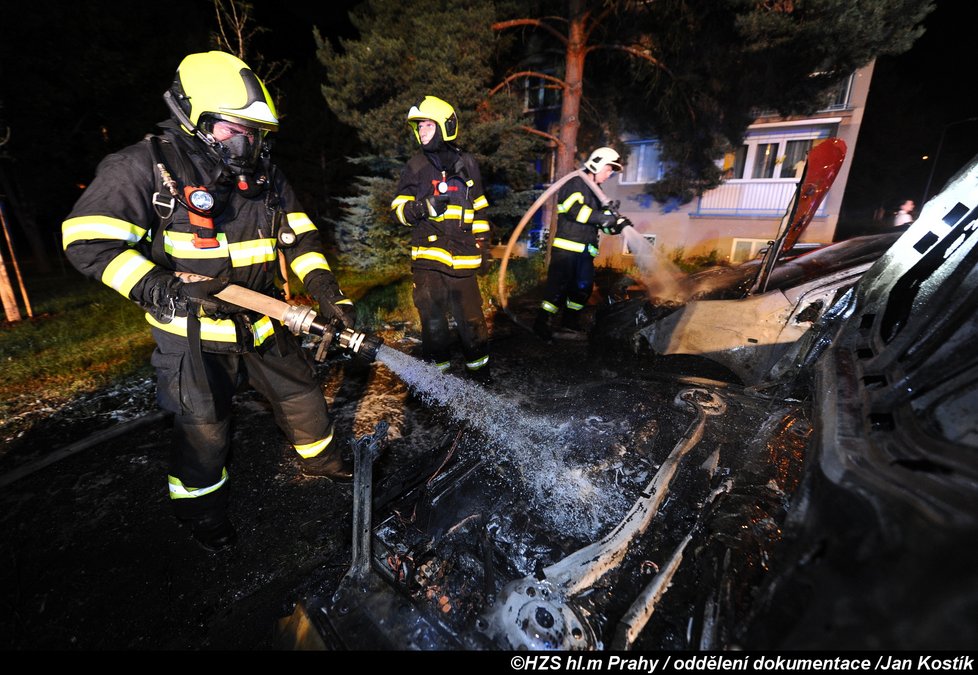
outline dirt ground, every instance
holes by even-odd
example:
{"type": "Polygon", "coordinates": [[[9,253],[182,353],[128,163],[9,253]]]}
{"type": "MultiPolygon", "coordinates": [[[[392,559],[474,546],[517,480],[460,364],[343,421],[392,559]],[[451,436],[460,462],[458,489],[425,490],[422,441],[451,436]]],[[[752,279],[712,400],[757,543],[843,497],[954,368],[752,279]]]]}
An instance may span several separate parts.
{"type": "MultiPolygon", "coordinates": [[[[277,621],[290,615],[308,583],[327,584],[347,571],[351,560],[352,486],[302,476],[294,453],[274,424],[269,407],[253,390],[239,393],[235,400],[232,454],[229,463],[232,519],[241,537],[234,549],[214,555],[201,550],[172,516],[165,486],[170,430],[166,417],[155,415],[154,382],[146,377],[45,415],[43,422],[3,442],[8,446],[0,459],[0,479],[10,481],[0,492],[0,648],[20,650],[275,650],[277,621]],[[33,471],[28,469],[53,452],[75,448],[93,433],[116,435],[33,471]]],[[[341,357],[320,366],[321,379],[341,434],[369,434],[382,418],[390,423],[389,444],[375,466],[376,483],[397,479],[402,462],[431,452],[451,428],[446,416],[423,405],[391,371],[379,363],[367,366],[341,357]]],[[[565,377],[568,369],[585,359],[586,342],[565,342],[549,348],[502,317],[491,330],[496,393],[526,389],[528,372],[535,387],[545,388],[565,377]]],[[[417,338],[385,333],[387,344],[407,353],[418,350],[417,338]]]]}

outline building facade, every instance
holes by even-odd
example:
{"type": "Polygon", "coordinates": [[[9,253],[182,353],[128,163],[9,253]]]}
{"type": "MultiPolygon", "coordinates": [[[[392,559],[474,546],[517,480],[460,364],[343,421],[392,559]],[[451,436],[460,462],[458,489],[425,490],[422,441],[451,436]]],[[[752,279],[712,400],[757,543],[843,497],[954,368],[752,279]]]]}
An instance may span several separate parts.
{"type": "MultiPolygon", "coordinates": [[[[827,138],[842,138],[848,149],[845,161],[811,224],[802,236],[801,242],[832,243],[870,86],[874,63],[857,70],[826,98],[826,105],[812,116],[784,118],[762,112],[747,130],[742,146],[722,159],[725,179],[720,186],[685,205],[656,202],[646,188],[665,174],[655,139],[627,138],[622,154],[626,167],[601,186],[611,199],[620,201],[620,210],[655,247],[657,253],[668,258],[680,253],[683,257],[715,255],[716,259],[736,263],[755,257],[776,236],[783,217],[797,187],[808,151],[827,138]]],[[[635,263],[624,236],[602,236],[596,264],[624,268],[635,263]]]]}

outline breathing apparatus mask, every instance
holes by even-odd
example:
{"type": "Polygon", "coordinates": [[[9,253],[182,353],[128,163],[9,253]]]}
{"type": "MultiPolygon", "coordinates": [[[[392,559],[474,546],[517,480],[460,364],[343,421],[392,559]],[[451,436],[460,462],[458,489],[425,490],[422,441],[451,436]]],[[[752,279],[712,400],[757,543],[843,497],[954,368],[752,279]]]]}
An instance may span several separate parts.
{"type": "Polygon", "coordinates": [[[238,190],[247,194],[252,194],[264,187],[267,178],[259,170],[260,163],[269,158],[269,147],[266,141],[266,131],[262,129],[236,121],[218,119],[209,115],[202,118],[200,125],[203,132],[208,138],[207,145],[212,154],[226,168],[226,172],[232,177],[238,190]]]}

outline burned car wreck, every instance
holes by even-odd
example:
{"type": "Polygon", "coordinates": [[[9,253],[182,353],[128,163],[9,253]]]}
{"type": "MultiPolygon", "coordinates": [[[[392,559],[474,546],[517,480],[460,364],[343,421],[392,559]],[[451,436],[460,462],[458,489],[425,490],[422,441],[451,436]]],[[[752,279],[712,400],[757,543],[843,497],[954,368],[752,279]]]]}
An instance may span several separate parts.
{"type": "Polygon", "coordinates": [[[295,648],[489,650],[848,648],[971,648],[978,634],[975,536],[978,532],[978,353],[972,346],[978,331],[978,161],[957,175],[922,211],[921,217],[851,283],[824,291],[818,313],[779,361],[736,384],[670,372],[638,352],[580,360],[588,378],[543,381],[525,376],[519,388],[488,392],[446,375],[428,400],[448,417],[445,442],[396,476],[372,473],[382,430],[357,442],[353,562],[339,583],[310,581],[292,616],[280,622],[281,645],[295,648]]]}

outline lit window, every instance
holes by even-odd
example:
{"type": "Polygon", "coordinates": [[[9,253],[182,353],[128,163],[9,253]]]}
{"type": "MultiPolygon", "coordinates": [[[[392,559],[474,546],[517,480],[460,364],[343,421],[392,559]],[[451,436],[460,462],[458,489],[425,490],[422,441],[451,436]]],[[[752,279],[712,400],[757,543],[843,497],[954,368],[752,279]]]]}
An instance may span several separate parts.
{"type": "Polygon", "coordinates": [[[659,144],[654,141],[627,142],[628,152],[620,182],[624,184],[645,184],[659,181],[662,177],[664,170],[660,159],[659,144]]]}

